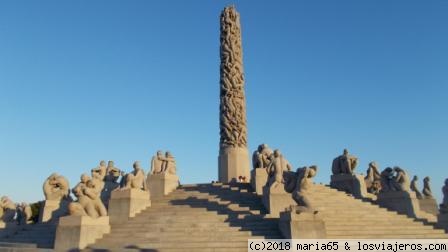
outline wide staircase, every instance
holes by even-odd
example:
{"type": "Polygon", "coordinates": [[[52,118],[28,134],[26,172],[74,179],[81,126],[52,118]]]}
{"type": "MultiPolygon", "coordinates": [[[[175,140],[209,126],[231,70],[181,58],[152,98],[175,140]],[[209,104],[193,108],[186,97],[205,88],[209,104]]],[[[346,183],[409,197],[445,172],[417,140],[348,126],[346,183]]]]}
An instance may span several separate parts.
{"type": "Polygon", "coordinates": [[[215,184],[199,184],[195,185],[184,185],[163,199],[152,200],[151,206],[126,223],[119,225],[112,225],[111,232],[86,249],[86,251],[97,251],[101,250],[114,251],[186,251],[247,251],[247,240],[259,238],[282,238],[278,228],[278,220],[266,216],[264,208],[259,197],[251,191],[248,184],[231,185],[215,184]]]}
{"type": "Polygon", "coordinates": [[[441,229],[435,229],[433,225],[426,225],[425,221],[408,217],[386,209],[372,203],[356,199],[350,195],[324,185],[316,184],[310,192],[310,199],[313,203],[323,218],[327,229],[327,239],[361,239],[366,238],[375,239],[390,238],[388,239],[407,238],[433,238],[448,239],[448,235],[441,229]]]}
{"type": "Polygon", "coordinates": [[[37,248],[42,248],[38,251],[46,251],[46,249],[53,249],[56,230],[56,225],[49,223],[40,223],[38,224],[31,224],[25,225],[2,229],[0,229],[0,251],[37,251],[36,247],[37,248]]]}

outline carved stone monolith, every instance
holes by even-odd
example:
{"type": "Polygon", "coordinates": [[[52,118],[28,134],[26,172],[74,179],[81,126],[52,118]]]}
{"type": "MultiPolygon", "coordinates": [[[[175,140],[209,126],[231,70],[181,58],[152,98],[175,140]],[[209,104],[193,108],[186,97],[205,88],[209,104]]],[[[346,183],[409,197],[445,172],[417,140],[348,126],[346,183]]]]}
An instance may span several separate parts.
{"type": "Polygon", "coordinates": [[[242,49],[240,19],[239,15],[233,6],[229,6],[223,10],[220,19],[221,28],[220,43],[220,56],[221,60],[220,71],[220,135],[219,168],[219,181],[224,182],[238,181],[238,177],[244,177],[246,181],[250,181],[249,155],[247,143],[246,106],[244,88],[244,77],[242,55],[242,49]]]}

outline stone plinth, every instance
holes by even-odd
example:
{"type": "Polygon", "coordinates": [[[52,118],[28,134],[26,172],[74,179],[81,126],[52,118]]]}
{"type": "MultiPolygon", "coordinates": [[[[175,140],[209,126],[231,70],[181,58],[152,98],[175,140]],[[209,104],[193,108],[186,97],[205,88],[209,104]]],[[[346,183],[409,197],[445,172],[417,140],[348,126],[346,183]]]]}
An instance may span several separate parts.
{"type": "Polygon", "coordinates": [[[364,178],[362,175],[354,174],[337,174],[331,176],[331,181],[330,186],[333,188],[352,194],[354,197],[359,198],[372,198],[375,196],[367,192],[367,189],[364,178]]]}
{"type": "Polygon", "coordinates": [[[71,202],[64,200],[60,201],[56,200],[45,200],[39,213],[39,217],[38,221],[41,222],[50,222],[48,221],[56,222],[60,217],[65,216],[68,214],[68,204],[71,202]]]}
{"type": "Polygon", "coordinates": [[[284,190],[284,185],[279,185],[275,188],[267,186],[263,186],[263,192],[262,201],[266,209],[271,217],[278,218],[281,212],[285,211],[291,207],[298,204],[292,199],[292,195],[284,190]]]}
{"type": "Polygon", "coordinates": [[[130,218],[135,217],[135,215],[150,206],[151,204],[149,191],[144,191],[140,189],[136,189],[128,188],[130,189],[118,190],[112,191],[111,196],[109,203],[109,209],[108,213],[110,218],[110,224],[119,224],[127,222],[130,218]]]}
{"type": "Polygon", "coordinates": [[[445,229],[446,232],[448,232],[448,213],[439,213],[437,217],[437,222],[436,227],[440,228],[445,229]]]}
{"type": "Polygon", "coordinates": [[[168,194],[176,189],[179,185],[179,177],[176,175],[164,173],[160,173],[162,174],[154,174],[148,175],[147,180],[147,185],[149,189],[151,197],[152,198],[160,198],[168,194]]]}
{"type": "Polygon", "coordinates": [[[107,216],[101,217],[94,219],[88,216],[66,216],[60,218],[58,226],[56,231],[55,246],[55,251],[66,251],[80,249],[84,249],[88,245],[93,243],[104,235],[110,232],[109,217],[107,216]]]}
{"type": "Polygon", "coordinates": [[[437,216],[439,212],[438,207],[438,205],[435,199],[433,198],[421,198],[423,199],[419,199],[419,202],[420,210],[433,215],[437,216]]]}
{"type": "Polygon", "coordinates": [[[251,171],[251,175],[250,182],[252,187],[257,194],[258,195],[262,195],[263,193],[263,188],[266,184],[268,179],[268,175],[266,169],[264,168],[256,168],[251,171]]]}
{"type": "Polygon", "coordinates": [[[410,217],[417,218],[420,213],[420,206],[419,201],[416,196],[414,192],[396,191],[391,191],[387,192],[381,192],[378,195],[377,203],[381,206],[386,208],[390,210],[396,211],[399,213],[408,215],[410,217]]]}
{"type": "Polygon", "coordinates": [[[285,211],[280,213],[279,228],[281,232],[285,239],[326,239],[326,228],[325,223],[319,213],[320,212],[304,212],[296,213],[293,206],[292,209],[285,211]]]}
{"type": "Polygon", "coordinates": [[[221,150],[218,158],[219,170],[219,181],[224,183],[233,182],[237,182],[240,176],[246,177],[246,181],[250,181],[249,157],[249,153],[247,148],[237,147],[228,147],[221,150]]]}

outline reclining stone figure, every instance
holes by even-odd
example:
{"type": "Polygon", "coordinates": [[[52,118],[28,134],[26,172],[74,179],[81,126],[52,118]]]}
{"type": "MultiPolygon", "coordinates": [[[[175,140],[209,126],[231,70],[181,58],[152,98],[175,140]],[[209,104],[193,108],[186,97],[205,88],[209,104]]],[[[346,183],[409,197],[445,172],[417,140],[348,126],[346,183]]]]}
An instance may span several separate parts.
{"type": "Polygon", "coordinates": [[[70,200],[70,197],[69,184],[66,178],[56,173],[52,173],[44,182],[43,187],[44,194],[46,200],[54,200],[58,201],[65,200],[70,200]]]}
{"type": "Polygon", "coordinates": [[[347,149],[344,149],[343,154],[334,159],[332,165],[332,171],[333,175],[342,174],[353,174],[358,162],[358,158],[352,155],[350,155],[347,149]]]}

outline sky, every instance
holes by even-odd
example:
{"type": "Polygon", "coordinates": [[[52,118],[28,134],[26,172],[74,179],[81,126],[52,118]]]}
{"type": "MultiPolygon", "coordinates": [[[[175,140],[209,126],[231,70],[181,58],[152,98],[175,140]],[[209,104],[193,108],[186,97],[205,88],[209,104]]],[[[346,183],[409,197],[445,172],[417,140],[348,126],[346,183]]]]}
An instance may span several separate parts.
{"type": "Polygon", "coordinates": [[[178,173],[182,183],[203,183],[218,179],[217,161],[219,142],[219,14],[226,5],[234,4],[241,16],[244,67],[245,71],[249,151],[253,151],[261,142],[280,150],[294,167],[317,164],[320,168],[314,181],[329,184],[332,160],[346,148],[360,160],[357,172],[365,174],[369,161],[377,161],[381,170],[389,166],[399,166],[420,177],[420,190],[425,176],[430,176],[433,193],[441,200],[441,188],[448,175],[448,28],[448,1],[385,0],[371,1],[346,0],[334,1],[202,1],[198,0],[132,1],[0,1],[0,168],[1,174],[0,195],[8,195],[12,200],[33,202],[43,199],[42,183],[54,171],[68,178],[71,186],[77,184],[80,175],[97,166],[100,160],[114,160],[117,167],[130,172],[136,159],[148,170],[151,157],[159,150],[170,150],[176,158],[178,173]]]}

